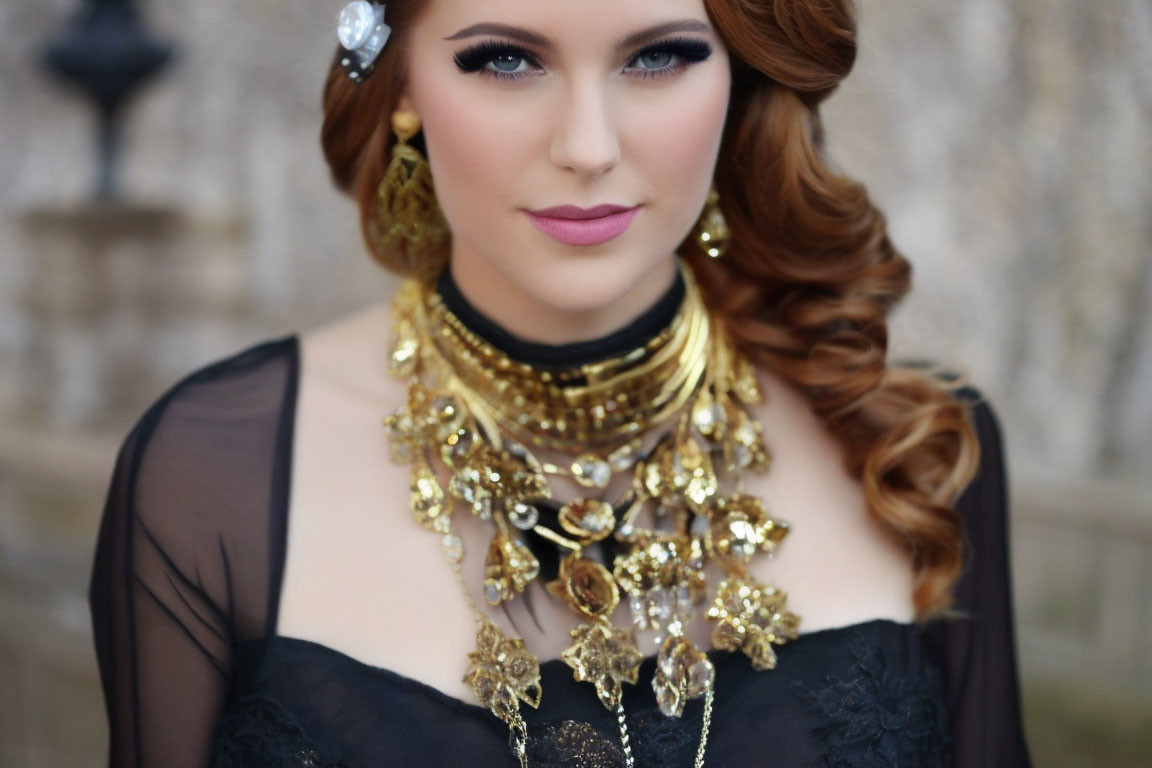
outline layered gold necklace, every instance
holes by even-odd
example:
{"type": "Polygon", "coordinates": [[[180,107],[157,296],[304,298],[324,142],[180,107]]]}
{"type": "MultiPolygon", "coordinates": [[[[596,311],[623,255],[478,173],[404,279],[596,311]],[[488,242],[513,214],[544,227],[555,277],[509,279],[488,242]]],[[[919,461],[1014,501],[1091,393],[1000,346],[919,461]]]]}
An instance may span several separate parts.
{"type": "Polygon", "coordinates": [[[642,657],[636,631],[654,631],[659,649],[652,683],[658,705],[665,716],[679,717],[688,701],[703,696],[703,724],[695,765],[703,766],[712,710],[715,670],[707,655],[684,632],[698,611],[715,624],[710,636],[714,648],[744,652],[757,670],[776,666],[774,646],[796,637],[800,617],[785,610],[786,592],[752,579],[747,566],[756,553],[773,554],[790,529],[787,523],[770,517],[760,500],[743,492],[742,472],[766,473],[771,458],[750,407],[762,400],[753,368],[707,311],[691,270],[678,259],[685,289],[683,302],[670,324],[640,347],[605,359],[568,367],[544,367],[514,360],[471,331],[444,303],[433,283],[408,280],[394,296],[391,371],[408,382],[407,403],[385,418],[393,460],[411,465],[411,506],[416,522],[437,534],[478,624],[476,650],[469,654],[465,678],[483,705],[509,726],[511,749],[522,768],[528,766],[528,733],[519,704],[541,704],[540,664],[521,638],[510,638],[474,601],[461,573],[464,543],[451,524],[458,506],[492,525],[485,561],[483,592],[490,606],[513,600],[540,575],[540,563],[524,538],[529,531],[556,546],[562,554],[557,578],[544,586],[582,618],[562,656],[578,680],[592,683],[601,702],[616,717],[627,766],[634,766],[622,697],[623,683],[636,684],[642,657]],[[569,477],[589,492],[560,506],[554,525],[544,521],[539,508],[552,497],[549,475],[569,477]],[[596,497],[620,474],[631,475],[627,492],[615,502],[596,497]],[[613,563],[598,562],[592,550],[611,536],[619,548],[613,563]],[[632,610],[632,627],[617,627],[609,619],[623,598],[632,610]],[[706,581],[705,564],[717,561],[726,575],[713,589],[706,581]],[[572,458],[560,463],[544,461],[534,453],[543,448],[572,458]],[[655,525],[641,528],[638,517],[651,508],[655,525]],[[442,464],[449,479],[445,488],[433,468],[442,464]]]}

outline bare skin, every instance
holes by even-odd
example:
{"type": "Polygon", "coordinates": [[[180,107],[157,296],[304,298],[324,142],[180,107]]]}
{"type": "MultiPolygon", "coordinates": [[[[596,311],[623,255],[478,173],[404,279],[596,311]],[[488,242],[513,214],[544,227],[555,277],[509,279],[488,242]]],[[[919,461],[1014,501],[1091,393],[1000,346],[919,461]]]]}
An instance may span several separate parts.
{"type": "MultiPolygon", "coordinates": [[[[370,665],[388,668],[470,702],[473,694],[461,680],[467,652],[472,650],[476,624],[441,552],[438,537],[414,523],[408,505],[408,467],[390,462],[381,418],[404,401],[404,384],[385,373],[390,320],[385,303],[301,335],[302,357],[289,514],[289,541],[277,634],[319,642],[370,665]]],[[[775,558],[758,557],[752,575],[787,590],[790,609],[802,617],[802,634],[882,617],[906,623],[913,618],[911,559],[901,544],[867,514],[862,487],[842,470],[838,445],[800,395],[763,369],[758,375],[766,398],[758,413],[775,463],[764,476],[749,475],[746,491],[762,498],[774,515],[790,521],[794,528],[775,558]]],[[[541,660],[556,658],[569,642],[568,630],[579,622],[569,609],[533,583],[538,628],[517,600],[506,617],[498,608],[489,614],[509,632],[518,632],[541,660]]],[[[484,605],[479,588],[489,525],[459,513],[456,526],[466,543],[465,575],[477,604],[484,605]]],[[[709,624],[698,618],[688,635],[707,648],[709,624]]],[[[613,620],[625,626],[627,609],[622,605],[613,620]]]]}

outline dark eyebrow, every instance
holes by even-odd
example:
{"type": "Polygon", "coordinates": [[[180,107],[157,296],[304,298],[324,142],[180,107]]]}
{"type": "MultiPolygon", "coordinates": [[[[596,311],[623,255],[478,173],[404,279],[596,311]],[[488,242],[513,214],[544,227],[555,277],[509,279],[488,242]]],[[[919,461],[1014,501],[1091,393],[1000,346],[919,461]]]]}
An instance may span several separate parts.
{"type": "MultiPolygon", "coordinates": [[[[673,32],[698,32],[707,33],[712,30],[709,25],[697,19],[682,19],[662,23],[646,28],[629,35],[618,43],[615,50],[617,54],[639,46],[648,41],[673,32]]],[[[479,23],[467,27],[450,36],[443,38],[445,40],[455,40],[478,35],[487,34],[504,36],[526,44],[548,49],[553,44],[546,37],[527,29],[499,23],[479,23]]]]}

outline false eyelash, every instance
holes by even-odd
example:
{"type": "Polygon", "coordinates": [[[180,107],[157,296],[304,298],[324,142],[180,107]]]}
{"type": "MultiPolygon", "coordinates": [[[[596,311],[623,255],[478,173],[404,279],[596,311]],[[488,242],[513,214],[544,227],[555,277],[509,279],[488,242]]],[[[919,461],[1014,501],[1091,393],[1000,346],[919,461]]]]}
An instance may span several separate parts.
{"type": "MultiPolygon", "coordinates": [[[[538,67],[539,63],[531,52],[519,45],[492,40],[479,43],[455,54],[454,61],[461,72],[466,73],[478,72],[483,75],[506,79],[515,79],[531,73],[505,73],[486,69],[487,63],[497,56],[511,56],[522,59],[530,65],[538,67]]],[[[712,54],[712,47],[706,42],[694,38],[676,37],[647,46],[633,55],[629,61],[651,53],[670,53],[683,60],[680,64],[660,69],[642,70],[640,76],[646,78],[677,74],[689,65],[705,60],[712,54]]]]}
{"type": "Polygon", "coordinates": [[[683,37],[674,37],[648,46],[642,49],[634,55],[633,59],[648,53],[672,53],[691,63],[697,63],[708,58],[712,52],[712,47],[705,41],[693,38],[683,37]]]}
{"type": "MultiPolygon", "coordinates": [[[[484,70],[487,63],[492,59],[500,55],[513,56],[523,59],[532,65],[539,66],[531,52],[520,46],[509,43],[494,41],[484,41],[461,51],[455,54],[454,61],[462,73],[469,73],[484,70]]],[[[520,75],[510,75],[506,73],[489,73],[504,77],[516,77],[520,75]]]]}

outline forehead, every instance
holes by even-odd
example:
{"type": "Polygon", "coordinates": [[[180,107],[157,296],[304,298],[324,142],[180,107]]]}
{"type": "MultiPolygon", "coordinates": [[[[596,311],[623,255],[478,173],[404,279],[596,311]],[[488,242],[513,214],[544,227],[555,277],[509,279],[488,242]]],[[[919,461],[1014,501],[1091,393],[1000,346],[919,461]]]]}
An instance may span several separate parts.
{"type": "Polygon", "coordinates": [[[451,36],[471,26],[486,24],[511,25],[536,32],[558,47],[588,43],[615,44],[629,34],[664,22],[694,20],[710,26],[703,0],[429,0],[418,24],[439,38],[451,36]]]}

